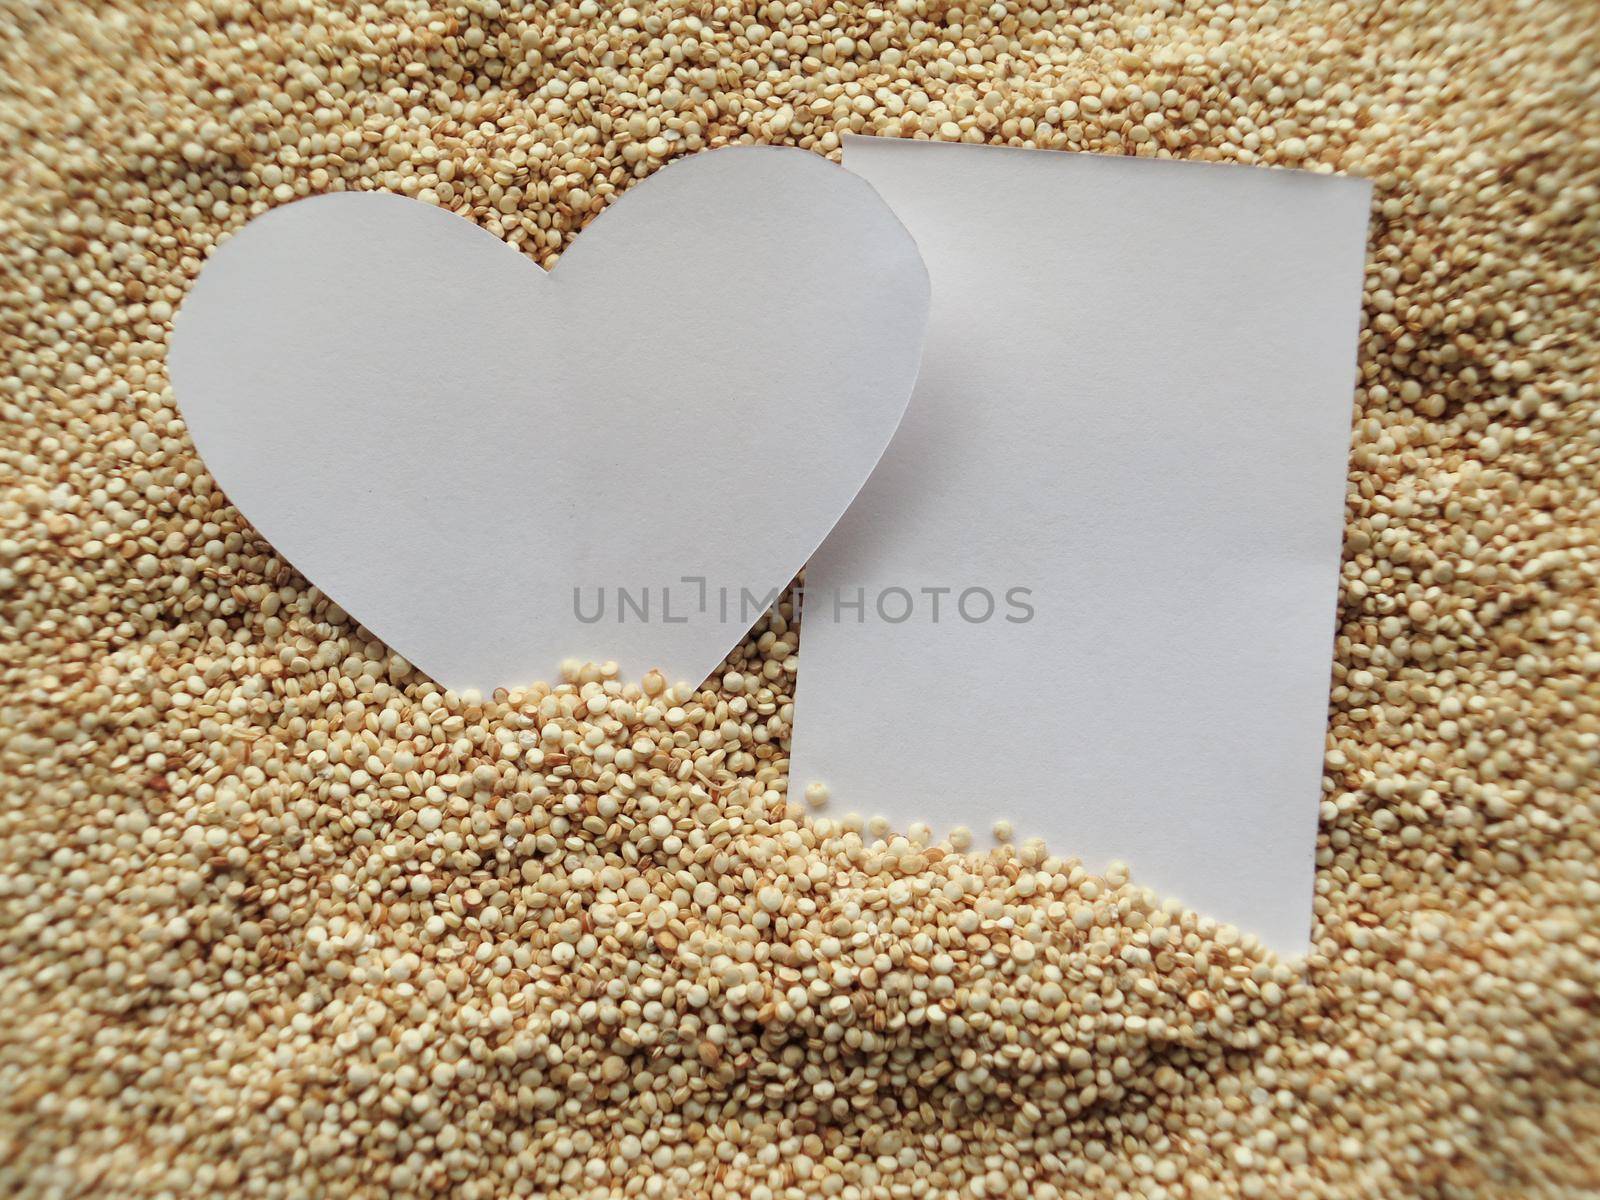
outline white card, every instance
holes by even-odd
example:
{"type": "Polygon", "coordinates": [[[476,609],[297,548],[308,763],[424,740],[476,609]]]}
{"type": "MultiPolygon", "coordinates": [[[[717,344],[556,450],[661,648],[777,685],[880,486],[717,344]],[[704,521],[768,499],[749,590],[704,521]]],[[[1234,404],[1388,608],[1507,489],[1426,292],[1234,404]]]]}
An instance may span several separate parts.
{"type": "Polygon", "coordinates": [[[1370,185],[1361,180],[1280,170],[850,137],[844,161],[876,187],[918,239],[935,291],[921,378],[901,428],[863,492],[808,566],[790,788],[825,781],[841,809],[986,833],[998,817],[1095,867],[1125,860],[1139,882],[1252,933],[1284,954],[1307,948],[1370,185]]]}
{"type": "Polygon", "coordinates": [[[855,495],[897,426],[916,376],[927,312],[927,278],[912,238],[868,185],[820,157],[796,149],[736,147],[687,157],[635,186],[576,240],[549,274],[486,231],[451,213],[393,195],[345,193],[295,202],[261,215],[213,253],[179,313],[168,361],[175,395],[205,463],[232,501],[292,564],[379,637],[448,687],[489,690],[552,678],[564,658],[616,660],[634,679],[652,667],[689,683],[703,680],[792,577],[855,495]]]}

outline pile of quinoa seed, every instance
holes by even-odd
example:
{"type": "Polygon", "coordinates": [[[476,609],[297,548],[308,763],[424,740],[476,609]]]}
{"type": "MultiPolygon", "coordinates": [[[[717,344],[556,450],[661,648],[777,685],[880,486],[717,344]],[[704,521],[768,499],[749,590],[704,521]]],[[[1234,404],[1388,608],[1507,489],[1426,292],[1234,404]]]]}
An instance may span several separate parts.
{"type": "MultiPolygon", "coordinates": [[[[0,1],[0,1152],[0,1193],[20,1197],[891,1198],[1582,1197],[1600,1187],[1600,264],[1600,8],[1557,0],[1386,0],[1382,4],[728,3],[384,3],[0,1]],[[172,314],[216,241],[271,205],[335,189],[388,189],[462,212],[547,266],[594,213],[670,158],[735,141],[787,142],[835,156],[843,131],[1354,171],[1376,182],[1310,955],[1282,962],[1232,931],[1031,842],[983,856],[839,815],[861,796],[814,808],[785,793],[793,687],[804,649],[785,601],[701,688],[575,665],[559,685],[483,699],[440,691],[298,576],[229,506],[193,451],[163,373],[172,314]]],[[[1006,707],[1052,703],[1049,671],[979,705],[971,753],[1008,756],[1006,707]]],[[[691,520],[718,480],[689,478],[680,497],[641,498],[652,520],[691,520]]],[[[892,760],[897,713],[864,696],[861,728],[892,760]]],[[[1251,720],[1218,662],[1219,715],[1251,720]]]]}

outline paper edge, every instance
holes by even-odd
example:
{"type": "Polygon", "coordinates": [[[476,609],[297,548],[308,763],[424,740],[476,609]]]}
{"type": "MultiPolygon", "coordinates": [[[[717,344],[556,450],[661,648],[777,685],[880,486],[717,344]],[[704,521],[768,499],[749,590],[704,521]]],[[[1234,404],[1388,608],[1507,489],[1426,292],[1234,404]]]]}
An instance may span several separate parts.
{"type": "Polygon", "coordinates": [[[869,144],[957,147],[1000,154],[1004,153],[1034,155],[1047,154],[1096,163],[1107,161],[1131,162],[1169,168],[1173,164],[1181,164],[1187,169],[1201,167],[1258,172],[1266,171],[1287,178],[1312,178],[1339,181],[1340,186],[1362,187],[1370,197],[1375,189],[1372,180],[1364,176],[1341,171],[1325,171],[1277,164],[1206,160],[1191,158],[1134,155],[1092,150],[1077,150],[1060,147],[1031,147],[984,143],[955,142],[929,138],[907,137],[891,137],[845,132],[840,135],[841,150],[846,170],[851,146],[862,148],[869,144]]]}

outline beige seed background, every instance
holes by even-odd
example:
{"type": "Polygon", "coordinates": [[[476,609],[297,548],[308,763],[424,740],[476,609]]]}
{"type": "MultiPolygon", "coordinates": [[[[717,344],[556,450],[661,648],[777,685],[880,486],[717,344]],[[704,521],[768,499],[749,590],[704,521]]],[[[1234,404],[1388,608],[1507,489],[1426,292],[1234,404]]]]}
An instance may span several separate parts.
{"type": "MultiPolygon", "coordinates": [[[[21,1197],[1142,1197],[1582,1198],[1600,1187],[1600,823],[1594,782],[1600,744],[1600,12],[1589,0],[1377,0],[1373,3],[638,3],[101,3],[0,1],[0,1194],[21,1197]],[[591,215],[666,159],[732,141],[783,141],[835,155],[841,131],[1342,169],[1376,181],[1321,826],[1314,952],[1279,962],[1236,935],[1033,844],[983,858],[846,817],[852,797],[785,802],[786,744],[802,640],[781,605],[700,691],[576,668],[560,686],[486,700],[438,692],[291,571],[220,496],[184,434],[162,368],[172,313],[216,239],[272,204],[334,189],[389,189],[462,211],[547,265],[591,215]]],[[[1051,705],[1053,671],[983,706],[970,753],[1008,756],[1006,705],[1051,705]]],[[[687,521],[719,496],[714,476],[635,499],[640,522],[687,521]]],[[[916,719],[860,697],[864,739],[916,719]]]]}

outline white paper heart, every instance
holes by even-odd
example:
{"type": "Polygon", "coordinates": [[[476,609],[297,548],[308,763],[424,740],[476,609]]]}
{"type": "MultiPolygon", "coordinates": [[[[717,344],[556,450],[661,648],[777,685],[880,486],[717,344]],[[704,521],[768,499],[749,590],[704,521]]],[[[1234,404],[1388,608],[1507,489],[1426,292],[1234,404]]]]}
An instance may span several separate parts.
{"type": "Polygon", "coordinates": [[[310,580],[395,649],[446,686],[484,690],[548,679],[563,658],[617,660],[634,677],[652,667],[696,683],[710,672],[821,541],[864,482],[898,424],[917,375],[928,305],[928,280],[914,241],[868,185],[822,158],[794,149],[737,146],[689,157],[645,180],[593,222],[549,274],[470,221],[423,203],[381,193],[328,195],[268,211],[215,251],[180,310],[167,360],[174,392],[201,456],[234,505],[310,580]]]}

